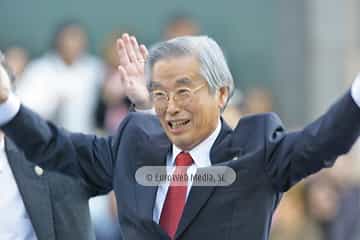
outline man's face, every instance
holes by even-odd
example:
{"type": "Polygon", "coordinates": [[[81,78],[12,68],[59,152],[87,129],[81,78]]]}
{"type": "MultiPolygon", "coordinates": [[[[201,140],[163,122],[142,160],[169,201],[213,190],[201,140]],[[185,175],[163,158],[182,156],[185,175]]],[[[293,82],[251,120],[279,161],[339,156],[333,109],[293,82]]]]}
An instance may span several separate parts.
{"type": "Polygon", "coordinates": [[[227,88],[222,88],[214,93],[211,93],[206,80],[200,74],[200,65],[197,59],[191,56],[185,56],[165,59],[158,61],[153,68],[152,92],[161,91],[169,94],[169,100],[166,105],[161,107],[154,100],[155,109],[160,122],[171,142],[183,150],[189,150],[193,148],[210,135],[215,129],[220,117],[220,109],[224,106],[228,93],[227,88]],[[173,98],[175,92],[180,92],[184,89],[190,89],[194,93],[185,106],[182,102],[173,98]]]}

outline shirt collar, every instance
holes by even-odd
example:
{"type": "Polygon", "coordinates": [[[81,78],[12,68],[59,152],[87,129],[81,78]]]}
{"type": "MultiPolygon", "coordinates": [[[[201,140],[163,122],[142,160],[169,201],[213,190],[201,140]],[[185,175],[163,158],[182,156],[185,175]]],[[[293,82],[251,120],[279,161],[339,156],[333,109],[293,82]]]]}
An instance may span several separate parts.
{"type": "MultiPolygon", "coordinates": [[[[211,148],[219,134],[220,134],[221,128],[221,122],[219,118],[219,120],[216,128],[210,136],[209,136],[199,144],[188,152],[192,156],[194,163],[197,167],[207,167],[211,166],[210,153],[211,148]]],[[[173,144],[172,147],[172,154],[170,166],[174,166],[176,156],[177,156],[182,150],[173,144]]]]}

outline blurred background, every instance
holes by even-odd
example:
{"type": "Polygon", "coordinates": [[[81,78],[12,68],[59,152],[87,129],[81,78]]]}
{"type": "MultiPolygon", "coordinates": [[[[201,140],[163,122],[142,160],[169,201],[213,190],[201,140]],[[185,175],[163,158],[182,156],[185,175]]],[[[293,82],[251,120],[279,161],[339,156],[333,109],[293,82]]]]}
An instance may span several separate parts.
{"type": "MultiPolygon", "coordinates": [[[[177,0],[169,1],[161,0],[137,2],[125,0],[90,1],[0,0],[0,49],[5,51],[7,59],[17,78],[16,89],[23,102],[45,117],[71,130],[89,133],[110,134],[114,132],[123,117],[127,114],[130,104],[117,78],[117,60],[114,45],[116,38],[125,32],[136,35],[139,41],[149,46],[158,41],[182,35],[206,34],[214,38],[223,49],[236,82],[237,90],[224,116],[233,127],[240,117],[249,114],[270,111],[276,111],[290,130],[298,129],[317,117],[339,96],[344,93],[360,70],[360,0],[250,0],[232,1],[177,0]]],[[[319,240],[360,240],[360,146],[355,146],[351,153],[345,156],[330,170],[326,170],[300,184],[285,195],[274,217],[272,232],[272,240],[294,239],[319,240]]],[[[116,217],[116,206],[111,194],[91,201],[92,215],[99,239],[120,239],[116,217]]]]}

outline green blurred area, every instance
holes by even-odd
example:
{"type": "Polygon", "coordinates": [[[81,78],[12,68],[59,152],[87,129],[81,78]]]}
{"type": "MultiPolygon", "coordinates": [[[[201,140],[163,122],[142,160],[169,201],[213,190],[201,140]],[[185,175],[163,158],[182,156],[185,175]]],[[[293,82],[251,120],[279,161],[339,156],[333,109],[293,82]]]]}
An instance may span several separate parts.
{"type": "Polygon", "coordinates": [[[230,0],[219,1],[189,0],[179,0],[167,1],[163,0],[145,1],[112,0],[100,1],[70,0],[54,1],[38,0],[0,0],[0,48],[4,49],[15,44],[25,47],[29,50],[31,57],[38,57],[49,49],[52,36],[57,25],[69,19],[80,20],[88,29],[90,36],[90,52],[100,55],[105,41],[112,31],[128,31],[138,36],[139,40],[149,46],[162,38],[163,29],[171,16],[183,13],[192,16],[199,24],[203,33],[212,37],[220,44],[224,51],[238,87],[244,91],[249,88],[259,86],[270,90],[274,95],[275,109],[291,127],[304,121],[304,111],[301,107],[295,108],[289,104],[305,104],[302,97],[296,95],[299,91],[303,92],[303,39],[298,36],[303,34],[302,11],[303,3],[295,0],[277,0],[273,1],[261,0],[242,0],[238,1],[230,0]]]}
{"type": "Polygon", "coordinates": [[[230,65],[239,85],[244,85],[257,83],[266,84],[272,81],[273,77],[271,73],[272,51],[274,36],[274,2],[263,0],[222,1],[167,1],[163,0],[149,1],[130,1],[110,0],[102,1],[68,0],[57,1],[35,0],[24,1],[14,0],[2,0],[0,4],[0,14],[1,18],[0,25],[1,32],[0,43],[1,48],[5,48],[15,43],[28,48],[32,56],[38,56],[47,50],[55,27],[66,19],[76,19],[82,21],[89,30],[91,42],[91,50],[100,55],[103,43],[109,33],[115,30],[132,32],[148,45],[161,39],[162,30],[169,18],[174,14],[185,13],[192,16],[199,22],[203,33],[211,36],[216,39],[225,50],[230,65]]]}

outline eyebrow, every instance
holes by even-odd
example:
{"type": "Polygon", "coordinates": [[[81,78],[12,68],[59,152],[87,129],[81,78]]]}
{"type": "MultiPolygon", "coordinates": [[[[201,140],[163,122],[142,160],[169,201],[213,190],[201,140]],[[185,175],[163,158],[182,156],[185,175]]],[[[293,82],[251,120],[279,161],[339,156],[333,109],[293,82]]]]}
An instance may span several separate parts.
{"type": "MultiPolygon", "coordinates": [[[[184,85],[182,84],[188,85],[192,83],[193,81],[191,79],[184,77],[185,78],[181,78],[177,80],[176,81],[175,85],[184,85]]],[[[152,90],[158,88],[163,88],[162,84],[158,82],[154,81],[153,81],[149,83],[149,89],[152,90]]]]}
{"type": "Polygon", "coordinates": [[[176,84],[187,84],[187,85],[192,83],[193,81],[191,79],[184,77],[186,78],[183,78],[176,80],[176,84]]]}

